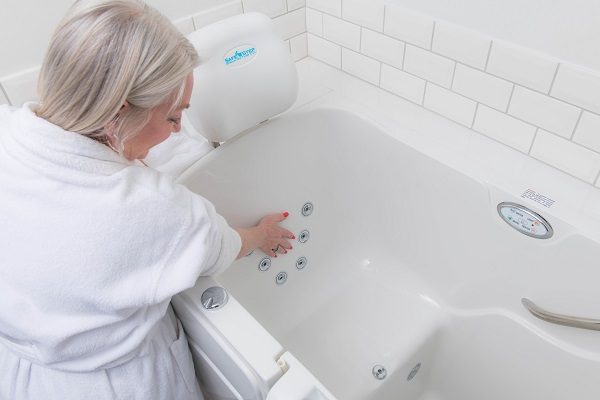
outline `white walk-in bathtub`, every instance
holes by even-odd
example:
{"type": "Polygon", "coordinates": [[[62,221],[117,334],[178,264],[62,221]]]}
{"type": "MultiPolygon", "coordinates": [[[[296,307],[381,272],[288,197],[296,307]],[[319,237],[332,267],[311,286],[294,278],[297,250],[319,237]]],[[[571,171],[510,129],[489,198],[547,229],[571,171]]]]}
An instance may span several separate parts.
{"type": "Polygon", "coordinates": [[[600,244],[581,234],[577,228],[553,216],[549,210],[459,172],[407,146],[356,115],[337,109],[314,109],[278,117],[225,144],[185,172],[180,181],[212,201],[233,226],[251,226],[267,213],[289,210],[291,216],[282,224],[307,242],[295,242],[292,252],[261,264],[264,254],[258,251],[238,261],[221,276],[200,279],[196,287],[175,298],[173,302],[191,341],[199,379],[213,398],[325,398],[327,390],[338,399],[556,400],[600,398],[600,332],[558,325],[537,319],[525,309],[520,299],[527,298],[552,312],[593,318],[600,317],[600,244]],[[497,204],[505,201],[523,203],[542,215],[555,229],[551,239],[535,239],[519,233],[498,217],[497,204]],[[199,302],[203,290],[211,286],[224,286],[231,297],[224,307],[206,311],[199,302]],[[285,378],[306,368],[317,380],[310,391],[304,378],[288,383],[285,378]],[[303,206],[310,201],[313,213],[303,216],[303,206]]]}

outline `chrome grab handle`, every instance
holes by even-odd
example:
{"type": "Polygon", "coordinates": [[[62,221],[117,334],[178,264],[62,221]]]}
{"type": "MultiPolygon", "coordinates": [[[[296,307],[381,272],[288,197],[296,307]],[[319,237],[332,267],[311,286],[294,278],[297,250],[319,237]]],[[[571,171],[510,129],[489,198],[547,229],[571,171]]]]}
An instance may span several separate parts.
{"type": "Polygon", "coordinates": [[[551,323],[572,327],[591,330],[600,330],[600,319],[592,319],[558,314],[547,311],[539,307],[530,300],[526,298],[522,298],[521,302],[529,312],[538,318],[551,323]]]}

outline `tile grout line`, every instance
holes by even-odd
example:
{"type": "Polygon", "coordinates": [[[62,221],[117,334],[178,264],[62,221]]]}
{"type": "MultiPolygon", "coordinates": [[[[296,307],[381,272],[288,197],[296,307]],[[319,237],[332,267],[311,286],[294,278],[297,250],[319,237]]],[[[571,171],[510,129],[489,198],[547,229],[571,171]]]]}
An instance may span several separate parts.
{"type": "Polygon", "coordinates": [[[547,93],[545,94],[548,95],[549,97],[553,97],[550,94],[555,83],[558,73],[561,63],[558,63],[549,88],[547,93]]]}
{"type": "Polygon", "coordinates": [[[307,32],[307,16],[306,18],[307,13],[306,12],[307,8],[306,6],[302,7],[304,8],[304,32],[307,32]]]}
{"type": "Polygon", "coordinates": [[[491,57],[492,45],[493,47],[494,39],[490,40],[490,44],[488,50],[488,52],[485,65],[483,70],[487,73],[487,69],[489,64],[489,61],[491,57]]]}
{"type": "Polygon", "coordinates": [[[433,26],[431,36],[429,51],[433,51],[433,43],[436,29],[437,25],[436,21],[434,19],[433,22],[433,26]]]}
{"type": "Polygon", "coordinates": [[[362,38],[364,27],[361,26],[359,32],[359,47],[358,52],[362,54],[362,38]]]}
{"type": "Polygon", "coordinates": [[[454,64],[450,86],[450,90],[453,91],[452,89],[454,88],[454,82],[456,74],[456,71],[458,63],[456,61],[454,64]]]}
{"type": "Polygon", "coordinates": [[[519,152],[519,153],[523,155],[528,156],[528,154],[527,153],[500,140],[494,137],[489,135],[482,131],[480,131],[476,129],[471,129],[475,132],[482,135],[487,138],[497,143],[501,144],[519,152]]]}
{"type": "Polygon", "coordinates": [[[574,136],[576,131],[579,126],[584,111],[585,110],[581,109],[577,120],[572,132],[568,140],[573,141],[574,136]]]}
{"type": "Polygon", "coordinates": [[[513,83],[512,85],[511,94],[510,94],[508,102],[506,108],[505,114],[509,115],[508,113],[509,107],[510,109],[510,104],[511,104],[514,93],[515,92],[516,84],[513,83]]]}
{"type": "Polygon", "coordinates": [[[304,32],[303,32],[299,34],[293,36],[288,39],[289,40],[297,38],[305,34],[310,33],[306,31],[304,32]]]}
{"type": "Polygon", "coordinates": [[[478,111],[480,103],[478,102],[477,101],[475,111],[474,113],[470,127],[469,127],[470,129],[475,131],[474,126],[475,121],[478,111]]]}
{"type": "Polygon", "coordinates": [[[537,135],[540,129],[539,127],[536,127],[536,129],[534,133],[534,135],[531,142],[529,149],[527,153],[527,155],[531,156],[531,152],[534,144],[537,137],[537,135]]]}
{"type": "Polygon", "coordinates": [[[423,96],[421,102],[421,106],[426,109],[425,104],[425,99],[427,94],[427,90],[429,86],[429,82],[427,81],[425,81],[424,89],[423,94],[423,96]]]}
{"type": "Polygon", "coordinates": [[[408,98],[393,92],[383,87],[380,87],[380,90],[384,91],[386,93],[394,96],[397,97],[402,100],[409,101],[411,104],[419,106],[422,106],[421,103],[416,102],[408,98]]]}
{"type": "Polygon", "coordinates": [[[325,13],[321,13],[321,33],[320,37],[324,39],[325,41],[324,26],[324,21],[323,14],[325,13]]]}
{"type": "Polygon", "coordinates": [[[539,162],[563,173],[582,182],[583,182],[588,185],[595,186],[590,182],[585,180],[580,177],[575,175],[548,162],[533,156],[529,156],[539,162]]]}
{"type": "Polygon", "coordinates": [[[404,71],[405,71],[405,67],[406,53],[407,43],[405,42],[403,42],[404,46],[403,47],[403,53],[402,66],[401,70],[404,71]]]}
{"type": "Polygon", "coordinates": [[[597,175],[593,185],[597,186],[600,181],[600,170],[597,175]]]}

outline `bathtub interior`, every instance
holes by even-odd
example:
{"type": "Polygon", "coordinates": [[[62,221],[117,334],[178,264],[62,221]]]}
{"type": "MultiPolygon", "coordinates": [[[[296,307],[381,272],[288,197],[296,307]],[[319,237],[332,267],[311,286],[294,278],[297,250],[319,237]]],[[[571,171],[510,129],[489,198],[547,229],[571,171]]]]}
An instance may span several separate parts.
{"type": "Polygon", "coordinates": [[[448,167],[382,133],[375,125],[345,111],[331,109],[294,113],[273,120],[221,147],[188,171],[181,179],[189,188],[211,200],[232,225],[249,226],[266,213],[285,209],[292,213],[283,225],[297,234],[306,229],[311,233],[307,243],[295,242],[291,253],[271,260],[269,271],[259,271],[258,265],[264,255],[258,251],[235,263],[230,269],[216,278],[280,344],[298,358],[339,399],[406,399],[515,398],[599,398],[600,387],[592,377],[600,372],[600,346],[594,332],[555,326],[533,319],[521,306],[520,299],[527,296],[559,313],[595,315],[595,276],[599,275],[592,261],[600,256],[598,243],[579,234],[574,226],[544,213],[557,232],[550,240],[531,239],[514,231],[498,218],[495,207],[501,201],[519,201],[515,197],[448,167]],[[384,380],[375,379],[371,369],[382,364],[388,372],[384,380]],[[303,216],[300,209],[307,201],[315,205],[311,216],[303,216]],[[303,269],[296,269],[296,260],[302,256],[308,261],[303,269]],[[285,284],[275,283],[279,272],[288,274],[285,284]],[[418,363],[421,368],[411,380],[407,379],[418,363]]]}

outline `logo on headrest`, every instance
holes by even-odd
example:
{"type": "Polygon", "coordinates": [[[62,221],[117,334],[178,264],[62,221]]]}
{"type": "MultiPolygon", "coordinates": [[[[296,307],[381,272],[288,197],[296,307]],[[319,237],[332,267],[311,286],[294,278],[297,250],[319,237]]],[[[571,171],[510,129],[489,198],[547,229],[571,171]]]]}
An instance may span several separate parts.
{"type": "Polygon", "coordinates": [[[224,57],[224,61],[225,65],[241,65],[245,64],[251,60],[255,56],[257,52],[255,47],[250,45],[242,45],[230,50],[226,53],[224,57]]]}

